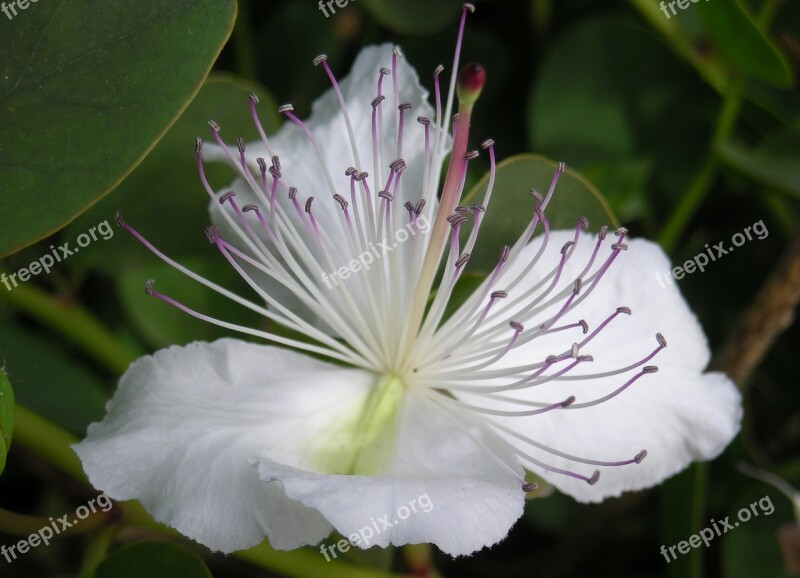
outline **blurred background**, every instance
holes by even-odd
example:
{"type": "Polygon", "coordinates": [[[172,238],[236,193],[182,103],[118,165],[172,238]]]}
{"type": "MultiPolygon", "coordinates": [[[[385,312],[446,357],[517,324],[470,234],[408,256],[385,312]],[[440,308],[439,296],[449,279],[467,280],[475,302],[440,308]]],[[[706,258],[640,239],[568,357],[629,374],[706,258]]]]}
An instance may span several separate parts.
{"type": "MultiPolygon", "coordinates": [[[[677,265],[759,223],[763,233],[677,283],[708,334],[716,368],[728,371],[741,387],[746,405],[742,433],[717,461],[693,467],[659,487],[595,505],[582,505],[558,493],[528,501],[525,514],[502,544],[458,561],[432,553],[440,576],[474,578],[486,576],[556,578],[577,576],[774,578],[800,575],[800,544],[791,502],[774,488],[740,473],[736,464],[745,461],[800,487],[800,329],[790,323],[799,292],[800,100],[800,2],[773,0],[658,1],[654,0],[486,0],[468,21],[462,62],[480,61],[489,77],[474,116],[474,139],[494,138],[500,160],[528,152],[565,162],[588,179],[631,233],[658,241],[677,265]],[[775,509],[668,563],[660,551],[767,496],[775,509]]],[[[257,138],[248,118],[247,95],[255,91],[268,132],[280,126],[276,105],[291,102],[300,119],[329,84],[311,59],[323,52],[341,79],[364,44],[396,42],[429,88],[436,64],[450,65],[461,3],[448,0],[353,0],[323,11],[312,0],[239,0],[235,17],[233,1],[72,2],[32,4],[0,22],[0,270],[8,275],[94,230],[96,237],[68,258],[17,287],[0,285],[0,359],[18,406],[13,440],[0,481],[0,544],[12,544],[55,514],[69,513],[95,495],[63,448],[103,414],[103,406],[128,363],[139,355],[172,344],[211,339],[226,334],[147,298],[141,288],[147,278],[180,288],[184,303],[252,327],[259,323],[228,302],[186,283],[114,225],[116,210],[173,258],[246,295],[247,290],[210,250],[203,232],[208,223],[206,196],[196,180],[193,137],[207,134],[206,120],[219,121],[228,137],[257,138]]],[[[8,565],[0,558],[0,576],[124,576],[138,565],[103,559],[118,546],[160,536],[156,528],[129,525],[118,507],[8,565]]],[[[201,556],[214,576],[313,576],[288,566],[218,556],[173,538],[168,550],[138,556],[201,556]]],[[[402,575],[407,560],[426,552],[349,551],[348,561],[402,575]]],[[[226,167],[209,167],[211,184],[222,187],[233,177],[226,167]]],[[[0,407],[0,426],[10,430],[10,409],[0,407]]],[[[485,167],[469,175],[476,183],[485,167]]]]}

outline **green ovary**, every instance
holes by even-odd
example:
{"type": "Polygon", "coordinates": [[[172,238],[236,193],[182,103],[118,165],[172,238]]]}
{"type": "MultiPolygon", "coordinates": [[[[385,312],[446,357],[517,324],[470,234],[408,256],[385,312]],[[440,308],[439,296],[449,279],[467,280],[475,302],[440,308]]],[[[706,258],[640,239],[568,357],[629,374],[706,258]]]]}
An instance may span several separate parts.
{"type": "Polygon", "coordinates": [[[346,417],[332,433],[320,442],[314,453],[314,463],[322,473],[360,475],[375,475],[383,471],[390,461],[393,450],[398,412],[406,388],[401,380],[393,375],[385,375],[356,408],[351,416],[346,417]]]}

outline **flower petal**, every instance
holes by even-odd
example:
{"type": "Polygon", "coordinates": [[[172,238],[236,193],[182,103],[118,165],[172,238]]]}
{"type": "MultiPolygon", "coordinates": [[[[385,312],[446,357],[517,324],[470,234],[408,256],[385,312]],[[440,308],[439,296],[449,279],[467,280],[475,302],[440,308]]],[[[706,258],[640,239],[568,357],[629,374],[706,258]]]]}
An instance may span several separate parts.
{"type": "Polygon", "coordinates": [[[93,485],[116,500],[139,499],[156,520],[167,524],[212,549],[228,552],[253,546],[267,536],[275,548],[289,548],[317,542],[330,533],[331,526],[319,513],[288,498],[278,485],[263,483],[247,460],[259,449],[272,459],[300,468],[313,469],[314,454],[325,433],[358,408],[376,378],[367,372],[334,366],[288,350],[227,339],[169,348],[135,361],[123,376],[102,422],[90,425],[86,439],[74,446],[93,485]]]}
{"type": "Polygon", "coordinates": [[[523,511],[525,495],[512,469],[499,464],[497,459],[514,464],[513,456],[502,442],[466,426],[437,405],[410,391],[405,400],[398,429],[393,465],[387,473],[377,476],[350,476],[315,474],[262,458],[257,460],[260,474],[265,481],[279,480],[288,496],[320,511],[344,537],[361,533],[361,539],[352,541],[361,547],[397,545],[430,542],[452,556],[466,555],[502,540],[523,511]]]}
{"type": "MultiPolygon", "coordinates": [[[[594,362],[581,363],[564,377],[604,372],[634,364],[659,347],[654,334],[661,331],[669,344],[645,365],[657,365],[659,372],[643,376],[620,394],[600,404],[584,408],[576,407],[612,393],[642,369],[637,367],[619,375],[580,380],[562,379],[506,393],[507,397],[543,403],[556,403],[574,394],[574,406],[528,417],[494,417],[490,418],[520,435],[570,455],[596,460],[619,461],[633,458],[643,448],[649,453],[641,464],[601,468],[601,480],[593,486],[564,475],[549,473],[530,463],[526,466],[578,500],[592,502],[627,491],[649,487],[684,469],[693,461],[710,459],[718,455],[738,432],[742,412],[740,396],[734,384],[721,373],[702,374],[710,355],[701,327],[681,295],[674,280],[659,283],[655,272],[669,272],[669,261],[658,246],[646,240],[627,240],[629,250],[622,252],[592,293],[557,323],[563,325],[586,319],[591,331],[620,306],[630,307],[632,315],[621,315],[579,351],[593,356],[594,362]]],[[[585,338],[579,328],[543,336],[514,349],[492,368],[520,366],[569,351],[570,345],[585,338]]],[[[553,232],[541,262],[516,290],[521,292],[543,278],[559,258],[562,245],[573,238],[573,231],[553,232]]],[[[565,266],[558,288],[569,287],[584,268],[595,245],[596,236],[581,234],[575,252],[565,266]]],[[[581,464],[536,448],[507,433],[505,438],[520,449],[553,466],[591,475],[595,465],[581,464]]],[[[459,395],[464,401],[490,409],[519,410],[527,408],[479,396],[459,395]]],[[[538,241],[533,241],[506,273],[505,281],[523,269],[538,248],[538,241]]],[[[564,303],[563,299],[549,307],[527,326],[534,327],[552,317],[564,303]]],[[[498,307],[494,316],[511,315],[511,310],[498,307]]],[[[498,380],[487,380],[486,385],[496,385],[498,380]]],[[[598,261],[605,257],[602,249],[598,261]]]]}

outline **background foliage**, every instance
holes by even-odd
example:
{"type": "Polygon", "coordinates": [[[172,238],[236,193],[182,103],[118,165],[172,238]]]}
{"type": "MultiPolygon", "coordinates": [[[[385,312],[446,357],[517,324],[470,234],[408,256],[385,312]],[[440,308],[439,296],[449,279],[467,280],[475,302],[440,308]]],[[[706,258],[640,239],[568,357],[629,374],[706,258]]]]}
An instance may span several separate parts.
{"type": "MultiPolygon", "coordinates": [[[[500,160],[526,152],[566,162],[594,185],[574,177],[575,199],[555,207],[570,222],[587,213],[594,229],[616,218],[636,235],[658,240],[677,265],[761,220],[770,233],[677,282],[701,320],[714,350],[733,338],[735,325],[798,230],[800,182],[800,3],[780,0],[716,0],[694,3],[667,19],[656,0],[491,0],[480,2],[468,26],[463,58],[482,62],[490,76],[474,116],[475,138],[494,137],[500,160]],[[611,215],[592,195],[603,194],[611,215]]],[[[10,19],[0,15],[0,213],[0,272],[14,272],[102,222],[112,224],[116,208],[168,254],[235,290],[238,282],[209,249],[202,232],[208,221],[205,196],[197,181],[193,160],[194,138],[213,117],[230,137],[256,138],[248,119],[245,96],[256,91],[266,112],[291,101],[301,118],[328,84],[310,60],[323,51],[341,78],[363,44],[387,41],[399,44],[426,84],[435,65],[450,62],[460,3],[449,0],[352,0],[327,18],[312,0],[238,1],[218,0],[64,1],[33,4],[10,19]]],[[[130,238],[115,233],[11,291],[0,285],[0,442],[0,544],[12,544],[51,516],[71,512],[94,495],[65,445],[103,414],[103,405],[130,360],[164,345],[217,337],[223,333],[146,298],[141,288],[148,277],[180,289],[184,303],[249,326],[259,323],[168,270],[130,238]]],[[[738,440],[714,463],[694,467],[656,489],[585,507],[560,494],[532,501],[506,541],[469,559],[453,560],[433,554],[441,576],[567,577],[582,576],[776,578],[787,576],[776,537],[777,528],[792,521],[792,506],[777,491],[736,472],[737,461],[752,462],[800,487],[800,369],[797,362],[798,330],[794,325],[777,340],[755,372],[740,383],[745,397],[745,423],[738,440]],[[668,564],[659,552],[768,494],[777,509],[668,564]]],[[[266,546],[227,560],[172,536],[170,543],[135,505],[118,506],[74,533],[2,567],[2,576],[232,576],[385,576],[426,560],[426,550],[354,553],[344,564],[325,564],[315,549],[277,554],[266,546]]],[[[544,165],[516,158],[500,176],[511,190],[545,186],[544,165]]],[[[495,235],[513,226],[515,196],[494,196],[495,235]]],[[[221,188],[232,178],[225,167],[208,167],[210,181],[221,188]]],[[[265,113],[268,131],[280,126],[278,116],[265,113]]]]}

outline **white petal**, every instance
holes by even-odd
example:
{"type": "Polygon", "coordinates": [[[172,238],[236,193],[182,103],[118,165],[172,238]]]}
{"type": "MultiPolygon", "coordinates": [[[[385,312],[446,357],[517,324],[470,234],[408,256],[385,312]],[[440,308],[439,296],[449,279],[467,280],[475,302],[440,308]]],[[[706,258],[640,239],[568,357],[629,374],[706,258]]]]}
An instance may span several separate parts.
{"type": "Polygon", "coordinates": [[[138,499],[156,519],[214,550],[229,552],[258,544],[266,535],[275,548],[290,548],[318,542],[330,532],[331,526],[319,513],[288,498],[277,484],[264,484],[247,461],[258,448],[272,459],[294,466],[311,469],[318,443],[343,417],[358,408],[375,377],[367,372],[337,367],[288,350],[225,339],[210,343],[194,343],[184,347],[172,347],[135,361],[123,376],[102,422],[90,425],[86,439],[74,446],[93,485],[117,500],[138,499]]]}
{"type": "Polygon", "coordinates": [[[466,555],[502,540],[523,511],[524,495],[514,473],[491,457],[487,449],[507,462],[513,463],[513,457],[502,442],[474,431],[469,435],[464,432],[467,427],[438,406],[410,392],[406,397],[399,424],[394,461],[390,471],[380,476],[340,476],[309,473],[263,458],[259,460],[259,472],[264,480],[279,480],[289,496],[320,511],[344,537],[360,533],[363,540],[353,541],[360,547],[397,545],[430,542],[452,556],[466,555]],[[480,439],[483,447],[478,446],[472,439],[480,439]]]}
{"type": "MultiPolygon", "coordinates": [[[[614,461],[633,458],[642,448],[648,450],[647,458],[640,464],[601,468],[600,482],[593,486],[563,475],[548,473],[532,465],[530,469],[581,501],[597,501],[624,491],[649,487],[684,469],[693,461],[710,459],[718,455],[738,432],[742,412],[740,396],[734,384],[722,374],[702,374],[709,357],[708,345],[698,322],[678,290],[676,281],[659,283],[654,273],[670,271],[670,264],[660,247],[646,240],[627,240],[630,249],[622,253],[589,297],[556,325],[588,320],[591,331],[619,306],[631,307],[632,316],[621,315],[579,352],[593,356],[594,362],[578,365],[569,375],[608,371],[638,362],[657,347],[655,332],[663,333],[669,345],[646,364],[658,366],[658,373],[645,375],[619,395],[595,407],[555,410],[535,417],[492,418],[520,434],[561,451],[587,459],[614,461]]],[[[618,388],[639,371],[635,369],[624,374],[589,380],[571,381],[561,380],[513,392],[513,397],[552,404],[574,394],[577,404],[604,397],[618,388]]],[[[545,336],[512,351],[497,365],[509,367],[542,360],[548,355],[561,353],[585,337],[579,329],[545,336]]],[[[536,270],[517,292],[537,281],[557,263],[561,246],[573,237],[574,232],[562,231],[552,234],[550,244],[536,270]]],[[[596,237],[582,234],[575,253],[566,266],[559,287],[568,287],[586,264],[596,237]]],[[[547,453],[507,436],[517,447],[552,465],[590,475],[596,466],[580,464],[547,453]]],[[[481,397],[460,395],[467,402],[504,410],[519,410],[527,408],[498,403],[481,397]]],[[[526,255],[513,267],[519,271],[539,246],[526,247],[526,255]]],[[[557,311],[561,301],[528,326],[533,327],[557,311]]],[[[493,315],[503,315],[499,307],[493,315]]],[[[602,250],[598,260],[608,254],[602,250]]]]}

